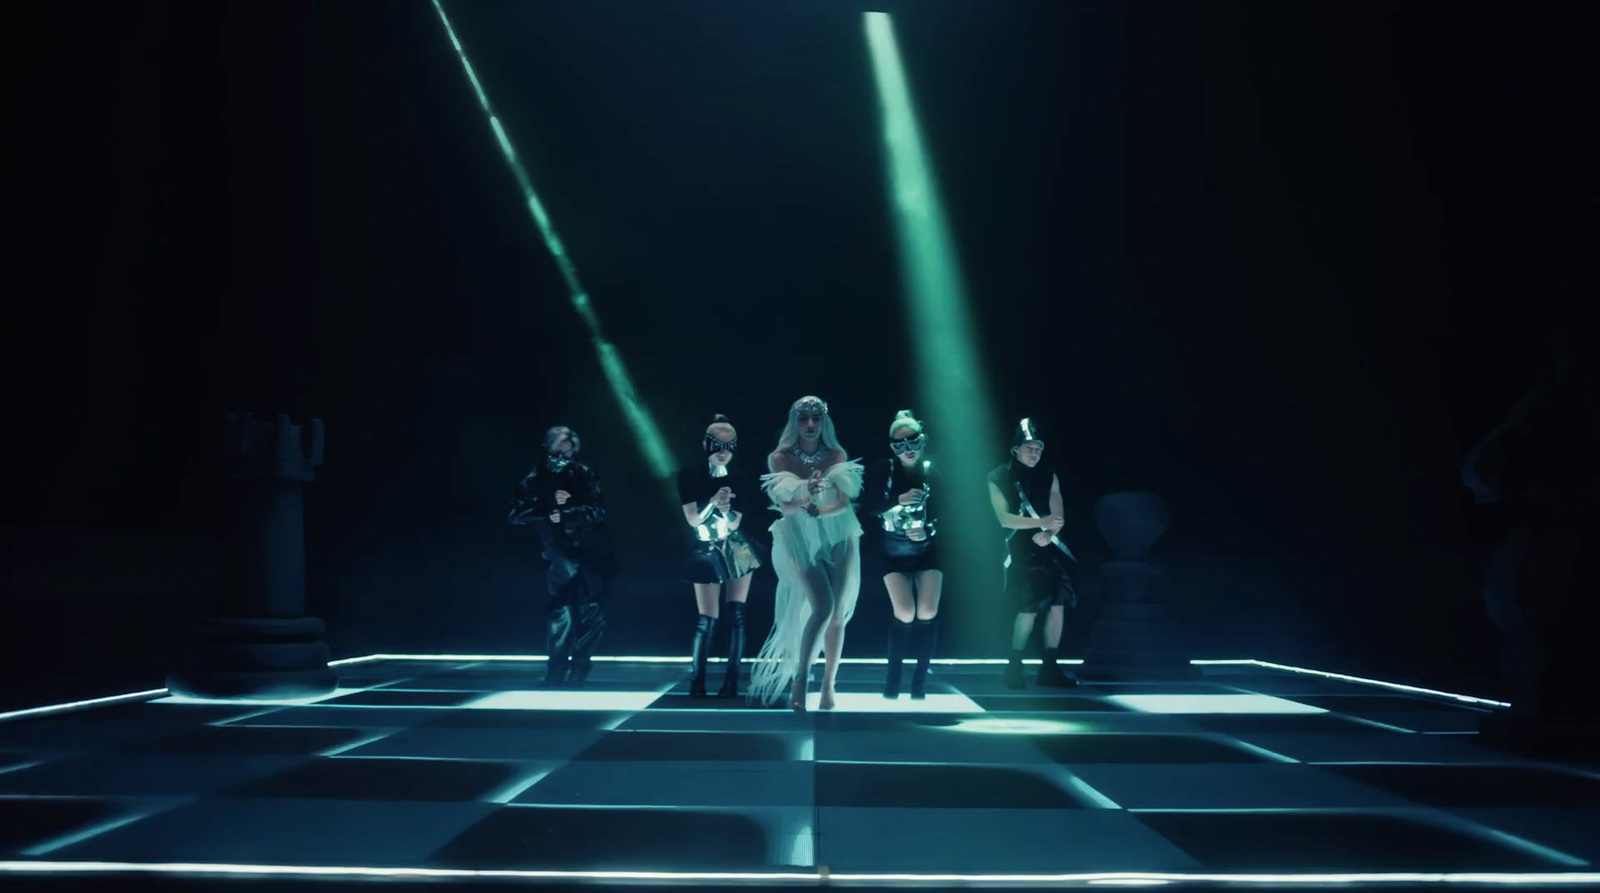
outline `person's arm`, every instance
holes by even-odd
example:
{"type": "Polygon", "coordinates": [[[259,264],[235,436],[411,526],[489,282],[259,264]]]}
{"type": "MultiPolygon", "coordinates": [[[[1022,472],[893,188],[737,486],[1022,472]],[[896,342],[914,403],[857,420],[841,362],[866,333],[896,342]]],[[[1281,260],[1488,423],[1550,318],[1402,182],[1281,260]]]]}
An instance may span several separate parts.
{"type": "Polygon", "coordinates": [[[730,491],[728,505],[724,511],[730,533],[738,530],[743,518],[743,512],[735,507],[735,501],[741,498],[741,494],[748,494],[749,483],[743,475],[727,477],[725,485],[730,491]]]}
{"type": "Polygon", "coordinates": [[[606,510],[597,476],[592,469],[585,468],[575,476],[575,485],[581,488],[581,492],[572,496],[560,509],[563,524],[571,528],[579,528],[600,524],[606,520],[606,510]]]}
{"type": "MultiPolygon", "coordinates": [[[[682,507],[686,521],[691,528],[696,528],[707,521],[711,516],[703,518],[701,504],[697,501],[685,502],[682,507]]],[[[732,510],[731,506],[723,512],[728,521],[728,528],[730,532],[737,529],[739,521],[742,517],[742,513],[732,510]]],[[[715,502],[715,495],[705,503],[708,507],[715,502]]]]}
{"type": "Polygon", "coordinates": [[[1031,518],[1009,512],[1006,498],[997,484],[991,481],[989,485],[991,504],[999,524],[1002,528],[1009,529],[1037,530],[1045,528],[1048,523],[1046,519],[1031,518]]]}
{"type": "MultiPolygon", "coordinates": [[[[859,488],[856,494],[849,493],[845,486],[840,486],[836,484],[836,489],[839,494],[839,499],[832,503],[818,508],[817,514],[827,514],[849,508],[855,495],[859,495],[859,488]]],[[[824,479],[833,471],[834,467],[848,460],[844,451],[834,451],[829,458],[828,466],[824,474],[824,479]]],[[[856,478],[858,488],[860,478],[856,478]]],[[[855,473],[859,475],[859,469],[855,473]]]]}
{"type": "Polygon", "coordinates": [[[803,509],[810,504],[809,494],[804,484],[806,478],[787,468],[781,452],[773,452],[768,459],[769,474],[789,473],[800,479],[802,485],[794,491],[795,499],[784,499],[777,487],[768,487],[768,493],[774,504],[786,515],[803,509]]]}
{"type": "Polygon", "coordinates": [[[548,513],[541,510],[540,500],[532,484],[536,481],[536,476],[531,474],[518,483],[514,492],[508,518],[509,522],[515,525],[524,525],[534,522],[548,513]]]}

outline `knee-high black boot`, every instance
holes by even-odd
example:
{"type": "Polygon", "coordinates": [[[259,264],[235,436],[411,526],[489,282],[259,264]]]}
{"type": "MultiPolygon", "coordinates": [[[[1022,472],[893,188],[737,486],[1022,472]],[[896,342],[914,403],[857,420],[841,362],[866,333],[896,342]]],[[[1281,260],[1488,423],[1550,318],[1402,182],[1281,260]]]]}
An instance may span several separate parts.
{"type": "Polygon", "coordinates": [[[912,640],[916,663],[912,679],[910,696],[914,701],[926,698],[926,681],[938,634],[937,619],[916,619],[914,626],[912,640]]]}
{"type": "Polygon", "coordinates": [[[913,624],[909,622],[903,622],[891,618],[888,636],[888,651],[887,656],[888,670],[883,696],[889,699],[897,699],[900,693],[903,665],[903,661],[906,656],[913,624]]]}
{"type": "Polygon", "coordinates": [[[698,616],[692,649],[692,657],[693,677],[691,681],[689,693],[690,697],[707,697],[705,683],[707,668],[707,662],[711,649],[717,618],[702,614],[698,616]]]}
{"type": "Polygon", "coordinates": [[[723,682],[717,697],[730,698],[738,697],[742,661],[745,645],[745,602],[728,602],[723,606],[728,613],[729,644],[728,661],[723,682]]]}

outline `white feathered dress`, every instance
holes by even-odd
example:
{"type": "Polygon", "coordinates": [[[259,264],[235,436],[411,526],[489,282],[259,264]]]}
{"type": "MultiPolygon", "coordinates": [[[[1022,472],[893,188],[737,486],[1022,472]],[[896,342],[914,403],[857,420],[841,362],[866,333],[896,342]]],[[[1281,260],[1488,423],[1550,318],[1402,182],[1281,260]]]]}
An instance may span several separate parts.
{"type": "MultiPolygon", "coordinates": [[[[850,608],[842,620],[849,621],[860,586],[859,541],[863,531],[851,504],[839,509],[814,518],[801,508],[781,517],[769,527],[772,538],[772,563],[778,579],[773,627],[759,653],[751,678],[750,697],[769,703],[786,698],[797,674],[808,670],[822,651],[822,636],[818,638],[814,653],[801,656],[801,634],[811,614],[811,603],[798,579],[803,569],[831,564],[834,548],[845,542],[851,556],[839,591],[830,593],[833,605],[847,604],[850,608]]],[[[843,497],[853,503],[862,489],[863,467],[857,460],[836,463],[824,473],[821,492],[808,499],[808,479],[785,471],[761,476],[763,488],[775,503],[802,501],[822,505],[834,504],[843,497]]],[[[831,576],[824,574],[824,586],[831,576]]]]}

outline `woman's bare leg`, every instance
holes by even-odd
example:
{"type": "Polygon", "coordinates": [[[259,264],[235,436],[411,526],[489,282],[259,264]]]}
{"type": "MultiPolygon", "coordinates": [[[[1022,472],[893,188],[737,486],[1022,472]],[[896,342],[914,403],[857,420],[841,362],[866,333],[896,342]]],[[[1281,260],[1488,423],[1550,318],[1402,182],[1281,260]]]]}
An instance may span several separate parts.
{"type": "Polygon", "coordinates": [[[695,597],[699,614],[714,618],[719,616],[721,584],[693,583],[695,597]]]}
{"type": "Polygon", "coordinates": [[[918,604],[912,588],[911,576],[901,573],[889,573],[884,576],[884,583],[891,603],[894,619],[902,623],[910,623],[917,616],[918,604]]]}
{"type": "Polygon", "coordinates": [[[822,632],[824,625],[828,624],[835,611],[835,599],[828,575],[821,567],[814,566],[797,571],[796,583],[810,603],[811,611],[801,634],[798,668],[791,692],[791,708],[799,713],[806,710],[806,694],[811,666],[814,661],[818,639],[822,632]]]}
{"type": "MultiPolygon", "coordinates": [[[[921,620],[933,620],[938,614],[942,591],[943,573],[938,570],[925,570],[918,573],[916,597],[914,606],[915,618],[921,620]]],[[[896,618],[900,620],[900,612],[897,604],[896,609],[896,618]]],[[[904,620],[912,619],[909,615],[904,620]]]]}
{"type": "Polygon", "coordinates": [[[834,685],[842,652],[846,621],[852,614],[859,591],[859,583],[853,586],[848,583],[853,579],[859,581],[856,563],[859,559],[858,540],[852,539],[835,546],[834,559],[828,570],[828,579],[834,593],[834,609],[823,637],[825,662],[820,708],[826,710],[834,707],[834,685]]]}
{"type": "Polygon", "coordinates": [[[743,603],[747,601],[750,588],[754,573],[747,573],[746,575],[727,582],[725,601],[743,603]]]}

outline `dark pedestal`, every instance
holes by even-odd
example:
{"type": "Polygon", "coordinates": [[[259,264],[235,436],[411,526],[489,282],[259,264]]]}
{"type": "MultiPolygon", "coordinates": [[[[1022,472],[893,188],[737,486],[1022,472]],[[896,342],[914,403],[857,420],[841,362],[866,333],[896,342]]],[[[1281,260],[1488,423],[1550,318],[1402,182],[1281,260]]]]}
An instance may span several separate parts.
{"type": "Polygon", "coordinates": [[[305,570],[302,485],[312,481],[323,456],[323,425],[315,419],[304,429],[292,423],[287,415],[279,415],[274,423],[263,423],[246,414],[227,417],[224,448],[231,513],[228,572],[215,617],[195,625],[194,640],[168,678],[168,688],[176,694],[199,698],[284,699],[320,696],[335,690],[338,676],[327,665],[329,656],[322,620],[305,616],[305,570]]]}
{"type": "Polygon", "coordinates": [[[1486,609],[1504,637],[1501,667],[1512,707],[1486,716],[1480,728],[1485,744],[1550,759],[1600,760],[1600,698],[1593,683],[1592,658],[1595,632],[1600,623],[1595,607],[1592,545],[1597,527],[1591,514],[1524,526],[1514,531],[1495,549],[1484,584],[1486,609]]]}
{"type": "Polygon", "coordinates": [[[1077,675],[1086,680],[1172,680],[1197,675],[1197,670],[1190,664],[1175,625],[1163,600],[1163,567],[1147,557],[1149,550],[1165,531],[1169,518],[1166,504],[1158,495],[1147,493],[1115,493],[1101,498],[1096,505],[1096,525],[1114,551],[1115,558],[1103,564],[1103,612],[1092,630],[1090,644],[1077,675]]]}

